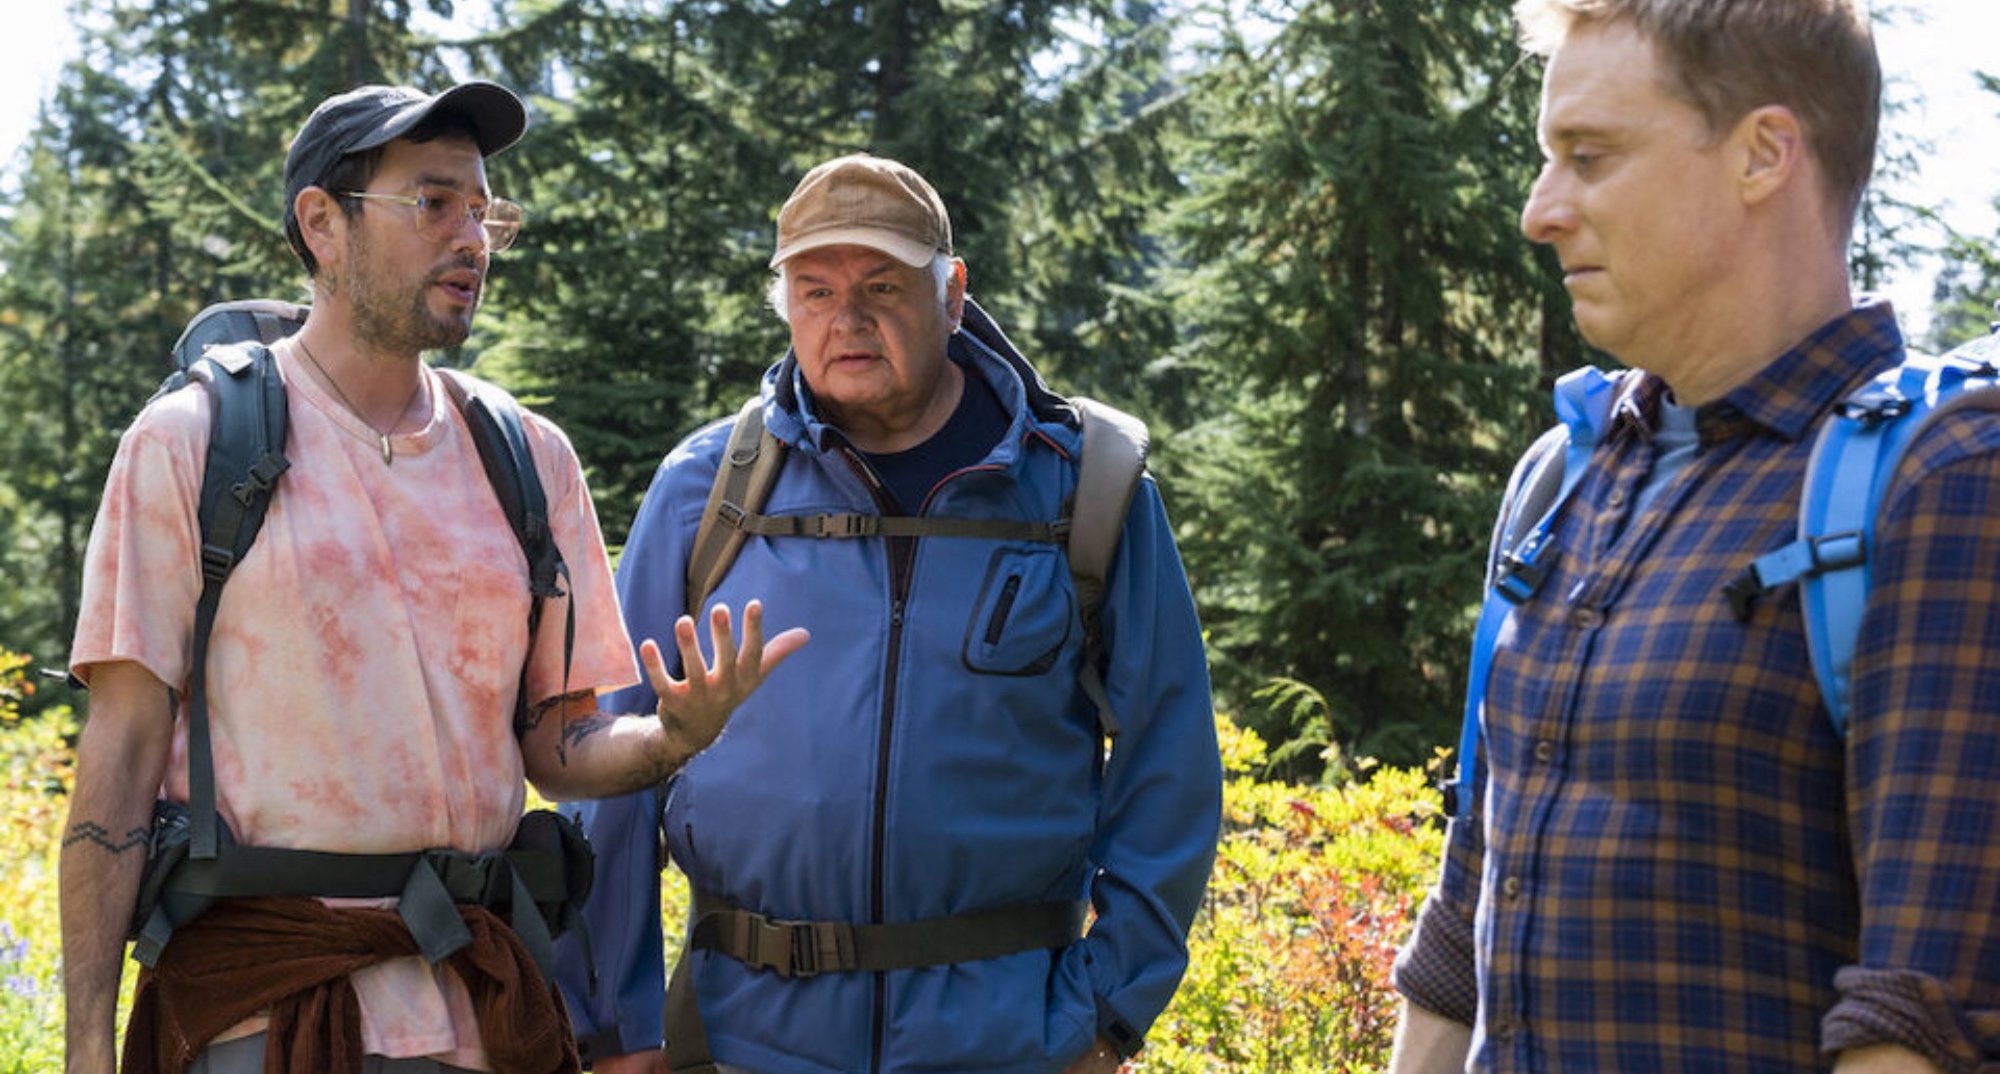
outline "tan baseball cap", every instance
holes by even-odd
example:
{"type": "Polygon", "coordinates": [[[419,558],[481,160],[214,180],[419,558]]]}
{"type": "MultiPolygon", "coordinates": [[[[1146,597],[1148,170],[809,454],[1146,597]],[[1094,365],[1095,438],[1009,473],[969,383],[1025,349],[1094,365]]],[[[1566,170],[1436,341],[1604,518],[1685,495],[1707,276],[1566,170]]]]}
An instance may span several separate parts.
{"type": "Polygon", "coordinates": [[[894,160],[857,153],[827,161],[808,172],[781,208],[777,224],[777,244],[768,266],[775,268],[797,254],[827,246],[854,245],[875,249],[913,267],[927,267],[937,254],[952,254],[951,224],[940,196],[917,172],[894,160]]]}

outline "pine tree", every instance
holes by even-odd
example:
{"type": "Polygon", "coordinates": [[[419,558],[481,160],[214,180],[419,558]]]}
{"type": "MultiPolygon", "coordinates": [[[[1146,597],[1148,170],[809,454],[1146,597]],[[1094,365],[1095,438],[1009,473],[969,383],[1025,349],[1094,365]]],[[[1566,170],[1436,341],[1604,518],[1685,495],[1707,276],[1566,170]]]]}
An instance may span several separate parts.
{"type": "Polygon", "coordinates": [[[302,297],[303,276],[281,238],[281,169],[290,137],[314,103],[361,80],[428,81],[442,72],[441,60],[404,29],[412,10],[408,0],[266,3],[259,0],[98,0],[78,7],[82,57],[69,65],[30,142],[18,188],[10,192],[0,248],[0,501],[10,506],[0,577],[10,595],[0,605],[0,628],[10,645],[58,661],[73,630],[83,543],[119,435],[167,371],[170,347],[193,312],[215,300],[271,295],[302,297]]]}
{"type": "Polygon", "coordinates": [[[1224,697],[1279,741],[1295,737],[1396,762],[1418,762],[1453,735],[1464,682],[1465,656],[1498,489],[1511,462],[1546,418],[1541,371],[1577,365],[1581,354],[1547,263],[1516,231],[1517,212],[1539,163],[1533,128],[1538,88],[1533,67],[1521,67],[1504,0],[1317,0],[1299,5],[1266,41],[1228,27],[1212,68],[1198,83],[1196,118],[1181,167],[1194,178],[1176,230],[1188,269],[1177,281],[1189,340],[1181,359],[1203,369],[1220,412],[1190,431],[1172,480],[1199,498],[1183,539],[1224,697]],[[1296,700],[1301,685],[1325,700],[1321,727],[1282,727],[1296,703],[1258,711],[1251,693],[1266,680],[1280,680],[1279,698],[1296,700]]]}
{"type": "Polygon", "coordinates": [[[776,212],[796,181],[811,166],[842,153],[868,151],[902,160],[932,180],[949,208],[972,287],[1039,361],[1092,387],[1125,386],[1143,362],[1133,337],[1168,338],[1164,316],[1117,321],[1115,307],[1144,308],[1118,294],[1135,280],[1143,202],[1117,174],[1147,150],[1132,77],[1158,65],[1165,29],[1137,30],[1118,4],[1017,2],[946,5],[930,0],[876,0],[807,4],[752,0],[669,4],[571,0],[499,6],[498,27],[475,47],[481,61],[535,92],[537,127],[496,168],[533,214],[521,247],[495,279],[502,343],[486,356],[570,432],[588,465],[607,532],[617,540],[664,449],[700,422],[732,412],[785,347],[784,329],[763,306],[776,212]],[[1070,40],[1066,19],[1103,29],[1118,67],[1070,40]],[[1098,363],[1099,352],[1123,348],[1115,362],[1098,363]]]}

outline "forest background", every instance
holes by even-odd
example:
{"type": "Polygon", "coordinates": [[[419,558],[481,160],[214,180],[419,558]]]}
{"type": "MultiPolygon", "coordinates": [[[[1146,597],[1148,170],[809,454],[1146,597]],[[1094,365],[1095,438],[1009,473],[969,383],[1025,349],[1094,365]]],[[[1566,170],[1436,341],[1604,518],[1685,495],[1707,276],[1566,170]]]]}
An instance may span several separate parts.
{"type": "MultiPolygon", "coordinates": [[[[524,143],[492,162],[492,184],[531,213],[521,244],[497,260],[473,339],[437,360],[476,367],[564,425],[584,461],[609,541],[620,542],[658,458],[683,433],[734,408],[785,345],[781,326],[761,303],[775,210],[806,167],[839,153],[866,149],[909,162],[933,181],[950,207],[972,289],[1059,389],[1112,399],[1152,422],[1154,460],[1208,633],[1219,702],[1272,744],[1280,774],[1314,780],[1363,758],[1422,765],[1453,737],[1485,547],[1501,481],[1517,452],[1547,421],[1550,377],[1593,358],[1575,335],[1553,257],[1517,234],[1517,210],[1540,163],[1533,130],[1540,69],[1513,45],[1506,0],[1323,0],[1245,5],[1216,0],[493,0],[470,33],[449,0],[81,0],[70,8],[79,58],[64,67],[0,193],[0,646],[60,665],[74,622],[80,556],[116,437],[166,371],[168,348],[191,313],[213,300],[306,296],[278,227],[283,153],[302,116],[321,98],[364,80],[443,85],[456,74],[497,79],[527,96],[534,118],[524,143]]],[[[1984,329],[1999,258],[1981,237],[1929,239],[1931,208],[1897,203],[1883,181],[1864,209],[1853,273],[1863,289],[1920,255],[1944,258],[1927,344],[1941,346],[1984,329]]],[[[1888,179],[1928,164],[1929,148],[1898,137],[1892,116],[1879,170],[1888,179]]]]}
{"type": "MultiPolygon", "coordinates": [[[[1421,784],[1455,734],[1488,531],[1511,460],[1549,420],[1548,383],[1595,356],[1575,336],[1554,258],[1518,235],[1517,211],[1541,162],[1533,131],[1541,70],[1514,47],[1506,0],[492,0],[469,31],[450,0],[77,0],[70,7],[78,59],[63,66],[21,151],[0,165],[0,673],[6,789],[44,807],[9,806],[0,922],[0,1053],[6,1053],[8,990],[49,1000],[48,867],[70,736],[84,700],[31,668],[61,665],[74,624],[80,558],[116,438],[167,370],[169,345],[204,304],[252,296],[307,297],[278,227],[287,141],[314,102],[357,83],[496,79],[529,99],[528,137],[490,165],[493,188],[529,208],[522,242],[496,260],[473,338],[437,361],[476,368],[565,426],[585,464],[609,541],[620,542],[659,457],[683,433],[736,407],[785,347],[781,324],[761,305],[776,208],[808,166],[859,149],[902,159],[934,181],[950,209],[972,290],[1059,389],[1113,400],[1151,422],[1153,460],[1200,608],[1234,777],[1230,832],[1173,1037],[1199,1054],[1266,1014],[1314,1009],[1316,1041],[1386,1040],[1383,973],[1435,844],[1435,806],[1421,784]],[[1352,989],[1355,1002],[1242,992],[1244,981],[1296,972],[1298,980],[1352,989]],[[1273,930],[1229,932],[1232,905],[1273,930]],[[1367,850],[1338,850],[1351,825],[1367,850]]],[[[1877,182],[1863,210],[1851,268],[1864,290],[1919,261],[1939,267],[1919,343],[1939,349],[1984,331],[2000,286],[2000,248],[1891,193],[1939,151],[1900,132],[1895,116],[1921,103],[1893,84],[1877,182]]],[[[1266,1034],[1270,1054],[1327,1058],[1321,1051],[1266,1034]]]]}

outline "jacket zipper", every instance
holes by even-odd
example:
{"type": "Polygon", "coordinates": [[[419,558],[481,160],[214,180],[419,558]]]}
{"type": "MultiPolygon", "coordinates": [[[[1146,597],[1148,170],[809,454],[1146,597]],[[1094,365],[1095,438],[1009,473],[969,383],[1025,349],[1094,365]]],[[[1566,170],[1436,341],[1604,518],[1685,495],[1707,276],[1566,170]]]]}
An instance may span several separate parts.
{"type": "MultiPolygon", "coordinates": [[[[883,698],[879,723],[871,840],[870,922],[881,924],[886,917],[886,847],[887,797],[890,777],[889,760],[897,705],[896,682],[901,659],[902,637],[916,545],[915,537],[886,538],[885,547],[890,584],[891,620],[883,673],[883,698]]],[[[880,1072],[886,1037],[887,973],[877,971],[874,975],[870,1070],[880,1072]]],[[[885,514],[892,510],[884,489],[870,467],[849,449],[842,453],[873,496],[879,509],[885,514]]]]}
{"type": "MultiPolygon", "coordinates": [[[[895,705],[895,679],[900,662],[901,637],[904,623],[906,587],[900,585],[892,603],[888,658],[885,667],[885,689],[879,737],[872,851],[872,885],[871,920],[877,924],[885,922],[886,799],[889,780],[888,757],[891,745],[895,705]]],[[[871,1070],[881,1071],[886,1031],[886,972],[876,972],[875,976],[871,1070]]]]}
{"type": "Polygon", "coordinates": [[[995,609],[989,621],[984,637],[985,643],[989,646],[998,644],[1013,604],[1017,598],[1022,582],[1022,576],[1017,573],[1009,575],[996,601],[995,609]]]}

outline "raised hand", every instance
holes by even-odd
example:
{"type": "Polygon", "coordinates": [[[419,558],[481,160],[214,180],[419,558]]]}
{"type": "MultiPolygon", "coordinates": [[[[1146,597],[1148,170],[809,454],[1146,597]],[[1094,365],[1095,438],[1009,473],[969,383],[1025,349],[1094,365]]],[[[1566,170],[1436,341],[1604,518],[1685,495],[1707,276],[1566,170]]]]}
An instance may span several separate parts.
{"type": "Polygon", "coordinates": [[[719,603],[709,610],[709,624],[714,661],[705,660],[699,647],[696,626],[691,616],[682,615],[673,628],[685,678],[675,678],[668,669],[659,645],[651,638],[640,644],[640,661],[659,699],[657,712],[676,760],[684,762],[718,738],[736,706],[749,696],[784,659],[808,642],[810,634],[802,628],[790,628],[766,642],[763,637],[761,601],[752,600],[744,606],[743,636],[740,645],[735,641],[729,607],[719,603]]]}

